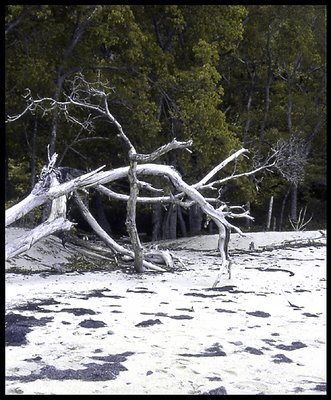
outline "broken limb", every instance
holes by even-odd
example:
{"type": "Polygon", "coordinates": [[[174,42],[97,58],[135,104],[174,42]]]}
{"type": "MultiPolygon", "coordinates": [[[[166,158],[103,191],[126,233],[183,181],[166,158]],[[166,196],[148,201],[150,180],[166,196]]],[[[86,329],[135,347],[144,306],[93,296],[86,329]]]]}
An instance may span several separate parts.
{"type": "MultiPolygon", "coordinates": [[[[74,224],[66,219],[66,209],[67,211],[66,202],[67,202],[66,195],[63,195],[53,200],[50,214],[47,220],[43,223],[29,232],[25,237],[21,237],[15,240],[6,246],[6,260],[22,253],[28,250],[37,242],[43,238],[60,231],[69,231],[74,224]]],[[[59,181],[56,172],[53,168],[56,160],[56,154],[49,160],[48,166],[43,168],[41,175],[45,181],[48,180],[48,184],[52,187],[59,186],[59,181]]]]}
{"type": "Polygon", "coordinates": [[[180,149],[184,148],[186,149],[191,146],[192,146],[193,142],[192,140],[185,142],[180,142],[175,139],[177,138],[174,138],[171,142],[158,148],[158,149],[149,154],[135,154],[133,157],[134,160],[140,162],[150,162],[154,161],[159,158],[163,155],[175,149],[180,149]]]}
{"type": "Polygon", "coordinates": [[[213,176],[228,164],[232,161],[236,160],[241,155],[250,152],[246,149],[242,148],[231,155],[225,160],[218,165],[203,178],[200,181],[193,185],[196,189],[201,190],[209,189],[216,190],[216,186],[219,186],[230,180],[236,179],[242,177],[247,177],[258,173],[263,170],[269,170],[277,165],[277,158],[279,154],[279,150],[275,150],[273,149],[271,153],[264,162],[256,166],[252,169],[248,171],[241,173],[235,174],[234,171],[231,175],[221,179],[216,180],[207,184],[208,180],[209,182],[213,176]]]}
{"type": "Polygon", "coordinates": [[[242,148],[230,156],[225,160],[223,161],[214,168],[203,178],[200,181],[193,185],[196,188],[200,188],[204,186],[212,177],[227,165],[227,164],[236,159],[242,154],[246,153],[249,151],[246,149],[242,148]]]}
{"type": "Polygon", "coordinates": [[[74,224],[61,216],[51,221],[46,221],[27,233],[25,236],[20,237],[16,240],[7,244],[6,246],[5,259],[7,260],[24,252],[28,250],[36,243],[43,238],[60,231],[69,231],[74,224]]]}
{"type": "Polygon", "coordinates": [[[93,171],[61,184],[49,187],[47,187],[47,181],[46,177],[41,175],[39,180],[29,195],[17,204],[6,210],[5,215],[5,226],[7,226],[19,219],[35,208],[43,204],[48,200],[53,200],[59,197],[67,194],[78,188],[82,188],[90,184],[91,180],[104,166],[102,166],[93,171]]]}

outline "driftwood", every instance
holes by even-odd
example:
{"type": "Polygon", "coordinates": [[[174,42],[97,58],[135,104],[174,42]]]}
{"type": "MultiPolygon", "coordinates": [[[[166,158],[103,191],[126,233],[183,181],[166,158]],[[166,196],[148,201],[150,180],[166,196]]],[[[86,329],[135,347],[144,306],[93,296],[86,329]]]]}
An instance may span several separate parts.
{"type": "Polygon", "coordinates": [[[216,209],[212,204],[220,204],[220,198],[206,198],[200,193],[207,189],[218,191],[219,186],[232,179],[252,175],[274,166],[276,162],[275,152],[262,164],[247,172],[231,175],[221,179],[214,179],[217,173],[231,162],[248,153],[247,149],[239,149],[214,168],[198,182],[191,185],[187,184],[173,167],[152,163],[168,152],[179,149],[186,149],[192,145],[192,141],[180,142],[176,139],[148,154],[139,154],[108,107],[109,86],[97,81],[94,85],[86,81],[80,74],[72,82],[72,91],[62,103],[51,98],[33,99],[29,90],[26,97],[28,105],[21,114],[8,118],[7,122],[13,122],[26,113],[40,109],[45,113],[56,108],[71,122],[79,123],[80,127],[90,126],[92,120],[90,113],[85,124],[70,116],[70,107],[79,107],[104,118],[115,126],[119,137],[128,152],[129,166],[103,171],[104,166],[68,180],[61,181],[60,169],[55,167],[57,154],[49,154],[48,163],[43,169],[39,180],[29,195],[23,200],[6,211],[6,226],[10,225],[36,207],[52,200],[52,209],[50,219],[29,233],[28,238],[19,239],[15,244],[7,244],[6,257],[10,258],[24,251],[41,238],[54,232],[70,230],[72,223],[66,220],[66,196],[73,196],[83,216],[97,235],[107,244],[114,254],[131,259],[137,272],[142,272],[146,269],[161,271],[165,270],[155,263],[163,263],[167,268],[174,266],[174,259],[169,252],[145,250],[140,241],[136,225],[136,204],[140,202],[177,204],[186,208],[197,204],[208,218],[214,221],[219,232],[218,250],[222,258],[222,268],[227,267],[230,275],[230,263],[227,251],[230,231],[234,230],[243,236],[242,230],[229,222],[229,218],[244,218],[254,220],[242,206],[227,207],[223,204],[216,209]],[[94,188],[109,197],[123,200],[127,202],[126,228],[130,239],[130,248],[120,245],[101,228],[80,198],[78,190],[94,188]],[[144,177],[158,176],[171,182],[177,192],[166,196],[163,190],[154,188],[150,183],[140,180],[144,177]],[[123,178],[129,179],[130,191],[128,195],[117,193],[106,185],[123,178]],[[142,189],[158,193],[157,196],[139,196],[142,189]]]}
{"type": "MultiPolygon", "coordinates": [[[[44,203],[49,199],[53,199],[53,210],[56,204],[64,208],[63,203],[67,195],[75,191],[76,189],[103,185],[110,182],[127,177],[129,170],[128,166],[113,170],[100,172],[101,168],[60,184],[52,185],[47,189],[45,181],[52,182],[56,182],[56,178],[49,179],[47,174],[42,174],[40,179],[31,194],[10,209],[6,211],[6,226],[17,220],[35,207],[44,203]]],[[[167,176],[178,190],[183,194],[189,196],[194,203],[198,203],[202,210],[216,223],[220,230],[219,250],[222,251],[222,243],[226,238],[224,225],[229,229],[233,229],[241,234],[241,230],[227,221],[225,216],[244,218],[242,217],[252,218],[245,212],[236,214],[229,211],[223,212],[222,208],[216,209],[209,203],[205,199],[194,187],[185,183],[177,172],[172,167],[156,164],[145,164],[143,165],[137,165],[136,171],[138,176],[142,175],[167,176]]],[[[103,240],[107,242],[114,251],[132,257],[132,253],[120,246],[103,231],[91,217],[90,213],[79,199],[76,193],[74,197],[80,208],[83,213],[84,218],[89,220],[92,228],[103,240]]],[[[46,168],[50,175],[57,175],[57,170],[53,168],[46,168]]],[[[55,153],[50,163],[53,165],[57,155],[55,153]]],[[[51,233],[61,230],[59,225],[51,233]]],[[[7,258],[12,257],[12,253],[8,251],[7,258]]],[[[155,269],[151,264],[144,264],[150,268],[155,269]]]]}
{"type": "Polygon", "coordinates": [[[319,236],[321,237],[311,238],[307,238],[291,240],[286,240],[279,244],[274,244],[263,246],[253,251],[258,252],[271,251],[281,249],[297,248],[306,247],[317,247],[326,246],[326,237],[324,236],[319,236]]]}
{"type": "MultiPolygon", "coordinates": [[[[26,251],[38,241],[45,237],[60,231],[69,231],[74,224],[65,218],[67,210],[66,204],[67,200],[65,195],[62,195],[55,198],[52,203],[50,214],[47,220],[31,231],[26,236],[17,239],[7,245],[5,257],[9,259],[21,253],[26,251]]],[[[41,175],[44,183],[47,179],[50,187],[56,187],[60,184],[56,173],[50,173],[54,170],[54,166],[56,159],[56,155],[50,159],[48,166],[44,168],[41,175]]],[[[18,215],[23,215],[26,213],[23,206],[22,211],[18,211],[18,215]]],[[[26,204],[23,199],[24,206],[26,204]]],[[[40,182],[35,186],[40,185],[40,182]]]]}
{"type": "Polygon", "coordinates": [[[232,254],[257,254],[262,253],[268,251],[268,252],[276,250],[285,249],[297,248],[308,247],[324,247],[327,245],[325,233],[322,233],[322,236],[318,237],[310,238],[306,238],[290,240],[286,240],[278,244],[273,244],[257,247],[253,246],[251,242],[249,250],[242,249],[238,249],[232,250],[232,254]]]}
{"type": "Polygon", "coordinates": [[[30,249],[34,244],[43,238],[60,231],[70,230],[73,225],[73,223],[69,221],[62,217],[59,217],[50,222],[47,221],[32,230],[26,235],[15,240],[6,245],[5,254],[6,260],[11,258],[30,249]]]}

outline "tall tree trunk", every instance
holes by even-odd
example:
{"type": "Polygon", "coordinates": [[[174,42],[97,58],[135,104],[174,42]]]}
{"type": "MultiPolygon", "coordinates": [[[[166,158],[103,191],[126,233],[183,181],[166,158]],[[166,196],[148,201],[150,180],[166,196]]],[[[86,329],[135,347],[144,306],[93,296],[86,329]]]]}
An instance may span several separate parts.
{"type": "MultiPolygon", "coordinates": [[[[128,173],[128,178],[130,185],[130,194],[129,198],[127,202],[127,209],[126,226],[134,252],[134,265],[135,271],[139,273],[144,272],[144,259],[143,250],[140,239],[138,233],[136,223],[136,212],[137,198],[139,195],[139,189],[137,176],[136,172],[137,166],[137,162],[130,159],[130,167],[128,173]]],[[[133,148],[130,151],[133,156],[135,151],[133,148]]]]}
{"type": "Polygon", "coordinates": [[[297,199],[298,185],[297,183],[293,183],[292,185],[291,194],[291,210],[290,215],[291,219],[293,222],[294,224],[297,220],[297,199]]]}
{"type": "Polygon", "coordinates": [[[4,170],[5,176],[5,201],[8,201],[9,197],[8,179],[8,157],[7,144],[7,140],[5,140],[5,172],[4,170]]]}
{"type": "Polygon", "coordinates": [[[250,111],[252,100],[252,94],[250,93],[246,107],[247,113],[247,117],[245,125],[243,131],[243,136],[242,143],[243,147],[247,148],[247,138],[249,129],[251,122],[251,116],[250,111]]]}
{"type": "Polygon", "coordinates": [[[202,213],[200,207],[196,204],[189,209],[189,231],[190,235],[195,235],[201,232],[202,224],[202,213]]]}
{"type": "MultiPolygon", "coordinates": [[[[293,68],[292,72],[287,71],[287,83],[288,105],[287,118],[288,130],[290,137],[293,135],[292,116],[293,105],[292,94],[292,89],[296,76],[297,71],[300,66],[302,57],[300,52],[296,58],[293,68]]],[[[293,182],[291,192],[291,206],[290,217],[294,224],[297,220],[297,198],[298,182],[293,182]]]]}
{"type": "Polygon", "coordinates": [[[103,205],[100,193],[97,191],[95,191],[95,202],[97,218],[96,219],[99,224],[104,231],[109,235],[111,235],[111,228],[105,213],[104,205],[103,205]]]}
{"type": "Polygon", "coordinates": [[[253,71],[249,71],[248,63],[246,61],[245,65],[251,79],[251,83],[249,91],[248,98],[246,106],[247,117],[245,125],[243,131],[243,135],[242,144],[245,149],[247,146],[247,139],[250,126],[251,122],[251,111],[250,113],[252,103],[255,81],[256,74],[255,65],[253,65],[253,71]]]}
{"type": "Polygon", "coordinates": [[[37,117],[35,117],[34,126],[31,143],[31,191],[35,185],[36,181],[36,140],[38,123],[37,121],[37,117]]]}
{"type": "MultiPolygon", "coordinates": [[[[152,206],[152,241],[157,241],[162,239],[162,230],[163,206],[159,203],[157,203],[152,206]]],[[[155,188],[161,188],[160,178],[156,177],[152,179],[152,183],[155,188]]],[[[156,192],[151,194],[153,196],[157,196],[156,192]]]]}
{"type": "Polygon", "coordinates": [[[285,195],[284,196],[282,203],[280,215],[279,220],[279,231],[283,230],[282,229],[283,220],[285,208],[286,202],[289,195],[291,191],[291,187],[292,185],[290,184],[285,195]]]}
{"type": "Polygon", "coordinates": [[[161,204],[158,203],[153,206],[152,219],[153,228],[152,231],[152,242],[157,241],[161,239],[162,237],[161,223],[162,221],[162,209],[161,204]]]}
{"type": "Polygon", "coordinates": [[[265,128],[269,113],[270,103],[270,91],[271,85],[273,78],[273,73],[271,45],[271,26],[269,26],[266,49],[267,56],[268,62],[267,77],[265,85],[264,109],[264,112],[262,120],[260,124],[260,128],[259,139],[260,148],[261,150],[263,139],[264,141],[265,128]]]}
{"type": "Polygon", "coordinates": [[[272,195],[270,198],[268,214],[267,223],[267,231],[271,230],[270,229],[271,223],[272,212],[273,208],[273,202],[274,198],[272,195]]]}
{"type": "MultiPolygon", "coordinates": [[[[163,233],[163,239],[177,239],[177,210],[178,206],[175,204],[170,204],[167,210],[164,227],[165,229],[163,233]]],[[[176,152],[171,152],[167,154],[169,164],[176,168],[177,168],[177,156],[176,152]]],[[[170,136],[171,140],[174,140],[176,136],[176,132],[175,128],[176,122],[173,118],[170,118],[171,128],[169,136],[170,136]]]]}
{"type": "Polygon", "coordinates": [[[163,227],[163,239],[175,239],[177,236],[177,205],[175,204],[170,204],[167,211],[165,218],[165,221],[163,227]]]}
{"type": "Polygon", "coordinates": [[[179,224],[181,231],[182,237],[186,237],[187,236],[187,232],[186,223],[183,216],[183,211],[181,207],[179,206],[177,206],[177,215],[179,224]]]}
{"type": "MultiPolygon", "coordinates": [[[[62,62],[59,66],[57,74],[55,90],[53,96],[54,100],[58,101],[59,100],[64,81],[66,78],[74,72],[77,72],[77,67],[71,71],[65,72],[65,68],[67,63],[79,41],[81,37],[91,23],[92,21],[93,15],[97,12],[98,8],[94,6],[89,14],[76,28],[71,38],[68,43],[63,56],[62,62]]],[[[57,132],[58,113],[56,110],[51,124],[51,128],[49,138],[49,151],[51,157],[55,151],[57,132]]]]}
{"type": "MultiPolygon", "coordinates": [[[[36,183],[36,144],[37,128],[38,124],[37,121],[37,117],[35,117],[34,122],[33,131],[32,129],[31,148],[31,190],[33,189],[36,183]]],[[[28,216],[27,223],[33,226],[35,222],[35,212],[33,211],[28,214],[28,216]]]]}
{"type": "MultiPolygon", "coordinates": [[[[251,205],[249,201],[246,204],[245,209],[249,212],[247,213],[251,214],[251,205]]],[[[251,228],[252,221],[249,219],[247,219],[246,222],[246,226],[249,231],[251,228]]]]}
{"type": "Polygon", "coordinates": [[[292,72],[290,71],[286,71],[287,77],[287,90],[288,102],[287,109],[288,107],[287,114],[287,120],[288,130],[290,137],[293,133],[292,118],[293,103],[292,94],[292,89],[296,76],[297,71],[300,66],[301,62],[301,57],[302,59],[301,53],[299,53],[296,58],[295,63],[294,63],[292,72]]]}

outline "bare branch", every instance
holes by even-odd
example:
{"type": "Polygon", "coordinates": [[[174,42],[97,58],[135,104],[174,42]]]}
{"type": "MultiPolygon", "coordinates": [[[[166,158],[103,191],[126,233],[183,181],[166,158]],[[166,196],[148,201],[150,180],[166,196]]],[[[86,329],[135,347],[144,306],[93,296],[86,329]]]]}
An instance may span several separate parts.
{"type": "MultiPolygon", "coordinates": [[[[109,236],[100,226],[91,214],[88,209],[80,198],[76,191],[73,196],[75,200],[81,211],[84,218],[89,224],[96,234],[116,253],[129,257],[133,260],[135,256],[134,252],[120,245],[109,236]]],[[[147,261],[143,261],[143,266],[146,268],[157,271],[163,271],[163,269],[147,261]]]]}
{"type": "Polygon", "coordinates": [[[212,170],[202,179],[200,181],[193,185],[195,188],[199,188],[206,184],[217,172],[218,172],[222,169],[228,164],[232,161],[239,157],[242,153],[246,153],[249,151],[246,149],[240,149],[225,160],[223,161],[212,170]]]}
{"type": "Polygon", "coordinates": [[[150,154],[146,155],[147,154],[136,154],[132,157],[135,161],[142,162],[150,162],[154,161],[170,151],[177,149],[187,148],[191,146],[192,146],[193,142],[192,140],[185,142],[180,142],[178,141],[174,138],[171,142],[167,144],[162,146],[150,154]]]}
{"type": "Polygon", "coordinates": [[[259,172],[263,170],[267,170],[275,165],[276,161],[275,159],[275,161],[267,165],[263,165],[257,168],[250,171],[233,175],[224,178],[210,183],[211,184],[204,185],[199,188],[200,189],[215,189],[215,186],[218,186],[230,180],[236,179],[241,177],[254,175],[259,172]]]}

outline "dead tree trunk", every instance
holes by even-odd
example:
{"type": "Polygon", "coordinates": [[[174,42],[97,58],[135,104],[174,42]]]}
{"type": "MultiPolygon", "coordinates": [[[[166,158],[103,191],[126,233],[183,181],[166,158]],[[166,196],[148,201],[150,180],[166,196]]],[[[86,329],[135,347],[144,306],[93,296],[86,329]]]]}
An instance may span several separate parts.
{"type": "Polygon", "coordinates": [[[292,220],[294,224],[297,220],[298,213],[297,212],[297,199],[298,185],[297,183],[293,183],[292,185],[291,194],[291,205],[290,214],[291,220],[292,220]]]}
{"type": "MultiPolygon", "coordinates": [[[[103,184],[127,177],[130,171],[130,167],[124,167],[113,170],[102,172],[98,170],[90,172],[63,183],[55,185],[50,185],[51,180],[49,176],[55,173],[54,165],[57,155],[55,153],[50,161],[49,165],[45,167],[32,193],[19,203],[6,211],[6,224],[7,226],[28,212],[35,207],[42,204],[49,199],[53,200],[58,199],[60,204],[65,199],[65,195],[74,191],[79,188],[95,186],[99,188],[103,184]],[[48,183],[50,187],[46,187],[48,183]]],[[[205,179],[201,180],[200,183],[191,186],[185,183],[177,172],[171,167],[158,164],[145,164],[136,166],[136,176],[150,175],[162,177],[166,176],[172,183],[177,190],[190,198],[193,203],[181,202],[178,203],[186,207],[196,203],[200,206],[203,211],[212,219],[218,227],[220,232],[220,249],[222,248],[225,238],[223,226],[233,229],[242,234],[241,230],[228,222],[225,217],[227,216],[242,218],[251,218],[247,212],[240,214],[236,214],[224,213],[221,209],[216,210],[199,192],[194,186],[201,189],[204,185],[205,179]]],[[[116,250],[122,254],[129,255],[128,251],[116,246],[116,250]]],[[[136,201],[145,200],[160,200],[152,197],[144,199],[137,197],[136,201]]],[[[170,202],[175,201],[173,196],[167,199],[161,197],[161,200],[170,202]]],[[[104,238],[109,237],[104,235],[100,229],[97,233],[104,238]]],[[[91,218],[93,230],[97,226],[91,218]]],[[[152,268],[151,264],[146,264],[143,260],[143,265],[152,268]]],[[[64,225],[61,229],[68,229],[69,225],[64,225]]],[[[60,230],[61,226],[56,226],[56,230],[60,230]]],[[[112,245],[115,241],[111,241],[112,245]]],[[[131,251],[130,255],[134,254],[131,251]]]]}
{"type": "Polygon", "coordinates": [[[144,272],[143,262],[144,258],[143,254],[143,250],[138,233],[136,223],[136,210],[137,198],[139,194],[138,180],[136,172],[137,166],[137,161],[130,161],[130,167],[128,173],[128,177],[130,185],[130,195],[129,199],[127,203],[127,215],[126,224],[127,230],[129,234],[131,243],[133,247],[135,256],[134,259],[134,265],[136,272],[144,272]]]}
{"type": "MultiPolygon", "coordinates": [[[[52,202],[50,214],[46,221],[31,231],[26,236],[13,241],[6,246],[6,259],[8,259],[18,255],[26,251],[41,239],[45,237],[60,231],[69,231],[74,224],[66,219],[67,205],[66,207],[67,199],[65,194],[54,199],[52,202]]],[[[51,169],[48,176],[50,187],[55,187],[60,184],[55,172],[51,169]]],[[[51,160],[55,163],[56,155],[51,160]]]]}
{"type": "Polygon", "coordinates": [[[46,221],[31,231],[26,235],[17,239],[6,246],[6,251],[5,258],[6,260],[14,257],[28,250],[36,243],[43,238],[60,231],[68,231],[73,227],[73,223],[67,220],[61,216],[51,221],[46,221]]]}
{"type": "Polygon", "coordinates": [[[272,213],[273,207],[273,203],[274,197],[272,196],[270,197],[269,208],[268,212],[267,225],[266,230],[268,231],[270,230],[271,222],[272,213]]]}

